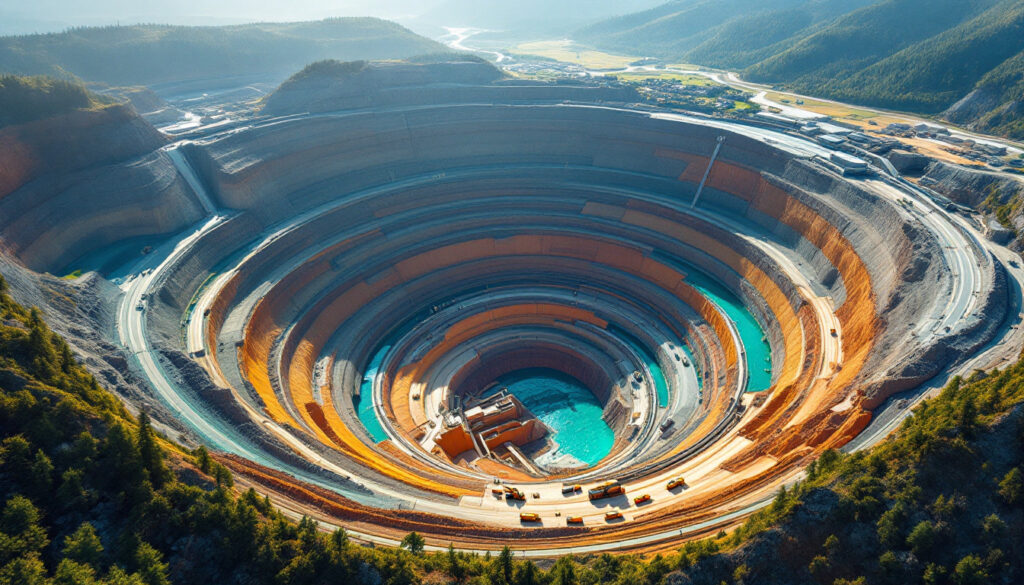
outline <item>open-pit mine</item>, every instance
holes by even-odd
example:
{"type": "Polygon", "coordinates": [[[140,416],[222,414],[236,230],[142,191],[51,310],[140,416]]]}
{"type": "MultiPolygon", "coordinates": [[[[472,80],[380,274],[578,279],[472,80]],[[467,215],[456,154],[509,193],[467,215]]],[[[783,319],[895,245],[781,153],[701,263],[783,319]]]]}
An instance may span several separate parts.
{"type": "Polygon", "coordinates": [[[883,438],[908,412],[917,388],[1014,352],[1003,340],[1018,309],[1008,300],[1017,278],[1000,260],[1010,254],[890,169],[769,128],[639,108],[626,89],[492,79],[475,64],[406,65],[372,64],[352,82],[295,84],[268,98],[262,116],[172,142],[114,108],[82,122],[85,131],[115,134],[121,157],[39,180],[31,174],[49,150],[16,133],[3,135],[19,158],[9,161],[0,203],[2,251],[30,272],[59,274],[102,266],[101,293],[112,298],[109,339],[123,348],[124,365],[147,381],[147,401],[282,508],[347,528],[353,538],[388,545],[417,530],[430,544],[483,552],[510,543],[525,555],[546,556],[585,551],[658,549],[735,523],[759,508],[824,450],[868,445],[883,438]]]}

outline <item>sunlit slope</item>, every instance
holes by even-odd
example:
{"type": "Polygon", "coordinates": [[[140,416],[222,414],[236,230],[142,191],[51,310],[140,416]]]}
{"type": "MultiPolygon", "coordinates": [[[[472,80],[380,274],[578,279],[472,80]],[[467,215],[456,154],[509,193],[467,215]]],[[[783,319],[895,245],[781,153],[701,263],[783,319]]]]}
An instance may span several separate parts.
{"type": "Polygon", "coordinates": [[[58,34],[0,37],[0,72],[76,76],[84,80],[115,85],[148,85],[233,76],[262,75],[281,79],[312,61],[328,58],[353,59],[380,59],[401,58],[443,50],[443,46],[392,22],[370,18],[337,18],[319,21],[288,23],[269,23],[216,27],[193,27],[158,25],[114,26],[70,29],[58,34]]]}
{"type": "Polygon", "coordinates": [[[1024,68],[1019,56],[1024,49],[1024,3],[1020,0],[885,0],[873,2],[785,1],[773,3],[771,7],[744,0],[711,3],[694,0],[668,3],[656,9],[598,23],[577,32],[577,39],[603,48],[740,71],[744,79],[780,85],[796,91],[880,107],[930,113],[942,112],[970,94],[971,100],[948,114],[951,120],[996,132],[1021,134],[1012,119],[1020,115],[1021,94],[1014,90],[1024,68]]]}

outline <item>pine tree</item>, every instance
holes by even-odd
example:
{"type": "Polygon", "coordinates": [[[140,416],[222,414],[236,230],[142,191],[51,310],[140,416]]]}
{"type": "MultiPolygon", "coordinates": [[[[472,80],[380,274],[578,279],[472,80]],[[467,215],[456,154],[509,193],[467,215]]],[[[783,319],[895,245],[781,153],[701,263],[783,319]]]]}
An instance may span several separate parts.
{"type": "Polygon", "coordinates": [[[51,381],[56,373],[55,369],[57,358],[54,348],[50,340],[50,334],[37,308],[33,307],[30,312],[28,348],[30,360],[32,365],[31,372],[40,379],[47,382],[51,381]]]}
{"type": "Polygon", "coordinates": [[[516,568],[514,581],[515,585],[540,585],[543,581],[542,576],[536,565],[532,562],[523,562],[518,564],[516,568]]]}
{"type": "Polygon", "coordinates": [[[54,574],[53,582],[57,585],[98,585],[95,576],[96,572],[91,566],[73,561],[66,558],[61,560],[54,574]]]}
{"type": "Polygon", "coordinates": [[[339,528],[331,533],[330,542],[335,552],[340,553],[346,550],[349,544],[348,534],[344,528],[339,528]]]}
{"type": "Polygon", "coordinates": [[[37,451],[30,469],[29,484],[32,493],[39,497],[45,497],[49,495],[53,482],[54,467],[49,457],[41,449],[37,451]]]}
{"type": "Polygon", "coordinates": [[[211,460],[208,452],[205,446],[200,445],[195,453],[196,457],[196,460],[200,470],[205,474],[209,475],[211,471],[211,460]]]}
{"type": "Polygon", "coordinates": [[[1005,502],[1010,505],[1014,505],[1021,501],[1024,494],[1024,477],[1023,479],[1020,467],[1015,467],[1008,472],[998,484],[999,488],[998,492],[1005,502]]]}
{"type": "Polygon", "coordinates": [[[466,576],[465,568],[456,552],[452,543],[449,544],[446,559],[446,571],[449,577],[457,584],[462,583],[466,576]]]}
{"type": "Polygon", "coordinates": [[[65,538],[63,553],[65,557],[76,562],[90,566],[95,569],[99,569],[104,550],[100,540],[92,524],[86,522],[81,524],[75,532],[65,538]]]}
{"type": "Polygon", "coordinates": [[[139,419],[139,426],[137,438],[137,444],[142,465],[155,489],[161,489],[167,480],[168,472],[164,465],[162,451],[158,443],[147,413],[141,412],[139,419]]]}
{"type": "Polygon", "coordinates": [[[0,549],[0,565],[21,557],[40,553],[50,542],[45,530],[40,524],[41,515],[39,509],[28,499],[20,495],[16,495],[7,501],[0,516],[0,542],[5,543],[0,549]]]}
{"type": "Polygon", "coordinates": [[[490,580],[492,585],[512,585],[512,581],[514,564],[512,552],[508,546],[504,546],[500,554],[492,562],[490,568],[490,580]]]}
{"type": "Polygon", "coordinates": [[[559,559],[552,568],[551,572],[552,580],[552,585],[577,585],[578,582],[574,562],[570,556],[566,556],[559,559]]]}
{"type": "Polygon", "coordinates": [[[147,585],[170,585],[168,574],[168,568],[167,564],[163,562],[161,553],[144,541],[139,543],[133,559],[138,573],[142,580],[147,585]]]}
{"type": "Polygon", "coordinates": [[[60,358],[61,370],[66,374],[71,374],[71,369],[75,362],[67,343],[62,340],[59,345],[60,349],[60,358]]]}
{"type": "Polygon", "coordinates": [[[229,488],[233,487],[233,478],[229,470],[225,467],[217,463],[213,463],[213,474],[218,487],[229,488]]]}
{"type": "Polygon", "coordinates": [[[425,540],[422,536],[415,532],[411,532],[405,536],[401,542],[401,547],[405,548],[415,555],[419,555],[423,552],[425,544],[425,540]]]}

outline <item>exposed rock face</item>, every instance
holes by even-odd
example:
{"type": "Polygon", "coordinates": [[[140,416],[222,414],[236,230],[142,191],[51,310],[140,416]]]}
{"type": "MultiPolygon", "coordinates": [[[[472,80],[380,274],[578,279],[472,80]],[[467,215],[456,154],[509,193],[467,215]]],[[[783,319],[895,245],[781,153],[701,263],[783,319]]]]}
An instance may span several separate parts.
{"type": "Polygon", "coordinates": [[[1009,304],[1009,292],[1006,275],[1003,269],[997,266],[992,287],[979,297],[980,302],[965,326],[952,335],[941,338],[913,360],[899,362],[887,372],[885,378],[875,382],[864,389],[867,408],[874,408],[896,393],[916,387],[939,373],[944,367],[978,351],[1004,324],[1009,304]]]}
{"type": "Polygon", "coordinates": [[[901,174],[912,175],[918,175],[924,172],[933,159],[921,154],[902,150],[895,149],[886,154],[886,157],[901,174]]]}
{"type": "Polygon", "coordinates": [[[983,87],[976,89],[957,102],[942,114],[945,119],[973,130],[1019,138],[1021,134],[1020,118],[1024,111],[1024,102],[1018,90],[1016,99],[1012,99],[1013,92],[999,87],[983,87]]]}
{"type": "Polygon", "coordinates": [[[0,247],[35,271],[56,271],[102,247],[129,238],[173,233],[198,220],[203,214],[202,208],[167,156],[158,150],[167,139],[136,114],[129,106],[121,105],[94,111],[83,111],[0,130],[0,247]]]}
{"type": "MultiPolygon", "coordinates": [[[[922,184],[958,203],[989,214],[988,219],[997,229],[991,230],[989,237],[1009,240],[1015,236],[1010,227],[1018,234],[1024,230],[1024,205],[1020,204],[1024,196],[1024,179],[1013,175],[970,169],[934,161],[921,179],[922,184]],[[1009,224],[999,225],[1005,221],[1009,224]]],[[[1019,251],[1023,248],[1019,238],[1009,242],[1009,248],[1019,251]]]]}
{"type": "Polygon", "coordinates": [[[1006,305],[1006,284],[1003,273],[986,274],[984,279],[993,283],[980,298],[983,306],[977,314],[987,316],[976,318],[955,336],[944,337],[928,345],[923,353],[916,349],[916,342],[907,328],[893,325],[916,322],[934,300],[936,291],[948,286],[950,276],[937,243],[927,230],[916,224],[908,223],[892,211],[885,200],[845,182],[824,183],[809,173],[798,173],[799,166],[795,165],[786,175],[797,184],[821,193],[830,193],[830,201],[843,213],[836,215],[819,205],[818,210],[835,225],[844,225],[843,233],[849,239],[870,272],[879,316],[884,323],[873,342],[875,347],[862,373],[860,392],[865,397],[864,408],[873,409],[894,393],[919,385],[962,356],[967,355],[992,336],[1001,324],[1006,305]],[[848,217],[859,217],[862,221],[848,222],[848,217]]]}
{"type": "Polygon", "coordinates": [[[974,208],[978,207],[991,195],[995,195],[1000,204],[1010,201],[1015,196],[1024,195],[1024,181],[1006,174],[976,170],[935,161],[928,168],[922,180],[929,188],[946,196],[957,203],[974,208]]]}
{"type": "Polygon", "coordinates": [[[148,153],[166,143],[166,138],[134,113],[130,107],[119,105],[91,111],[77,111],[64,115],[20,125],[3,128],[0,133],[0,197],[4,197],[31,180],[44,174],[72,172],[83,168],[113,163],[148,153]]]}
{"type": "MultiPolygon", "coordinates": [[[[4,254],[0,254],[0,272],[10,285],[12,296],[25,306],[36,306],[41,310],[48,325],[68,342],[75,356],[97,379],[99,383],[125,401],[130,410],[144,409],[154,416],[154,421],[176,425],[173,429],[160,425],[162,431],[177,438],[179,432],[185,429],[162,405],[161,401],[153,399],[148,384],[130,369],[121,348],[110,341],[118,335],[114,331],[117,291],[116,286],[95,274],[89,274],[74,280],[65,280],[46,275],[36,274],[14,262],[4,254]]],[[[0,386],[14,391],[22,381],[0,368],[0,386]]]]}
{"type": "Polygon", "coordinates": [[[974,90],[955,103],[942,114],[944,118],[954,123],[969,126],[973,125],[984,115],[1000,106],[1000,93],[990,88],[983,87],[974,90]]]}

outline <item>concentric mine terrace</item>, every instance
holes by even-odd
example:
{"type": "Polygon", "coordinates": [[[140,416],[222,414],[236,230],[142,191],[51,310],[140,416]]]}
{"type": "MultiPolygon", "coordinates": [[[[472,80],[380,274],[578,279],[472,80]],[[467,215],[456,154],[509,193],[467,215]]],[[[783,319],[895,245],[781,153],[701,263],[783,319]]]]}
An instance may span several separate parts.
{"type": "Polygon", "coordinates": [[[245,479],[290,510],[346,526],[356,538],[389,544],[415,529],[435,545],[485,551],[508,541],[532,555],[650,547],[724,527],[755,510],[823,450],[880,439],[886,429],[873,413],[894,393],[915,387],[996,343],[1007,302],[1007,274],[982,241],[929,199],[880,169],[846,177],[827,149],[799,138],[752,126],[632,109],[611,89],[489,84],[386,95],[375,103],[281,111],[228,130],[160,148],[77,179],[93,195],[50,232],[37,233],[35,219],[58,215],[63,195],[42,196],[29,185],[3,199],[4,235],[9,251],[31,270],[58,272],[84,258],[111,258],[151,241],[151,251],[122,271],[116,334],[152,387],[153,396],[245,479]],[[128,211],[131,202],[145,202],[145,221],[128,211]]]}

